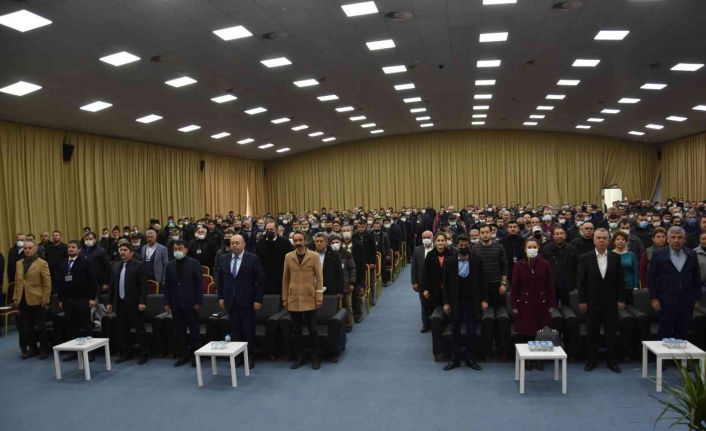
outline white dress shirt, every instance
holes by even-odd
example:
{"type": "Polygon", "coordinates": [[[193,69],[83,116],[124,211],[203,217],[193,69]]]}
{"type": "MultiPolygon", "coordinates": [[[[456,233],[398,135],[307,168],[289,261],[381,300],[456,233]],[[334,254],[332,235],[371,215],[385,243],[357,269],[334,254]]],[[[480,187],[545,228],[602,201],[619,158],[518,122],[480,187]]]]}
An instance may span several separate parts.
{"type": "Polygon", "coordinates": [[[604,251],[606,252],[602,254],[601,255],[597,249],[595,251],[597,259],[599,270],[601,274],[602,278],[605,278],[607,270],[608,262],[608,250],[604,251]]]}

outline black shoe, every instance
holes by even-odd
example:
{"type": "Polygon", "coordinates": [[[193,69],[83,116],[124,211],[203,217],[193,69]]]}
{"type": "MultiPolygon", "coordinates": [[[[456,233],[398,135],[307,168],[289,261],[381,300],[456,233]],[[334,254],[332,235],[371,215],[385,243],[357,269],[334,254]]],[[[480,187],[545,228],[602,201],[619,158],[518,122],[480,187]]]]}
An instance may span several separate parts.
{"type": "Polygon", "coordinates": [[[539,371],[543,371],[544,367],[543,365],[543,361],[539,360],[538,360],[535,365],[536,365],[536,369],[539,371]]]}
{"type": "Polygon", "coordinates": [[[363,317],[358,316],[360,317],[355,317],[354,320],[355,323],[361,323],[363,319],[361,318],[363,317]]]}
{"type": "Polygon", "coordinates": [[[534,364],[533,361],[530,360],[526,360],[525,363],[525,369],[528,370],[532,370],[534,368],[534,364]]]}
{"type": "Polygon", "coordinates": [[[321,364],[320,359],[316,358],[314,359],[312,359],[312,369],[317,370],[321,368],[321,364]]]}
{"type": "Polygon", "coordinates": [[[39,353],[38,358],[38,359],[42,360],[46,360],[48,357],[48,353],[45,351],[43,350],[39,353]]]}
{"type": "Polygon", "coordinates": [[[596,367],[597,363],[595,360],[589,360],[584,367],[585,371],[590,372],[596,367]]]}
{"type": "Polygon", "coordinates": [[[21,358],[24,360],[38,355],[40,353],[36,350],[29,350],[23,352],[21,358]]]}
{"type": "Polygon", "coordinates": [[[179,359],[172,365],[175,367],[179,367],[185,364],[191,360],[187,357],[183,357],[179,359]]]}
{"type": "Polygon", "coordinates": [[[353,330],[352,326],[348,326],[347,328],[346,326],[346,332],[348,333],[352,332],[352,328],[353,330]]]}
{"type": "Polygon", "coordinates": [[[478,364],[473,360],[467,360],[465,363],[466,366],[473,369],[478,371],[482,370],[481,366],[478,364]]]}
{"type": "Polygon", "coordinates": [[[425,333],[430,331],[430,329],[429,325],[423,325],[420,330],[420,333],[425,333]]]}
{"type": "Polygon", "coordinates": [[[142,355],[138,358],[137,363],[137,365],[141,365],[145,364],[148,360],[148,359],[147,355],[142,355]]]}
{"type": "Polygon", "coordinates": [[[458,361],[451,361],[445,366],[444,366],[443,370],[446,371],[454,369],[460,366],[460,362],[458,361]]]}
{"type": "Polygon", "coordinates": [[[617,362],[615,361],[611,361],[607,363],[607,367],[612,371],[615,373],[621,373],[621,368],[617,362]]]}
{"type": "Polygon", "coordinates": [[[127,361],[131,360],[131,357],[127,356],[120,356],[116,361],[117,364],[123,363],[127,361]]]}
{"type": "Polygon", "coordinates": [[[293,370],[295,370],[299,368],[304,364],[304,360],[300,358],[291,364],[290,368],[293,370]]]}

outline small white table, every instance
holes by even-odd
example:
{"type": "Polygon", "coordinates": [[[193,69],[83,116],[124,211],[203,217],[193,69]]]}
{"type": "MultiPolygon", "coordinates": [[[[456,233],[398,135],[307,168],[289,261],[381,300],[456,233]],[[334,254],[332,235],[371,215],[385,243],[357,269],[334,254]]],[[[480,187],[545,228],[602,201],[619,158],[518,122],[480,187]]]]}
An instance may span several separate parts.
{"type": "Polygon", "coordinates": [[[59,354],[61,351],[76,352],[78,357],[78,369],[84,369],[85,373],[85,378],[87,381],[91,380],[90,368],[88,354],[91,351],[104,347],[105,351],[105,360],[107,372],[111,370],[109,342],[109,338],[92,338],[84,344],[78,344],[77,339],[72,340],[53,347],[56,378],[58,380],[62,379],[60,360],[59,354]]]}
{"type": "Polygon", "coordinates": [[[525,393],[525,360],[554,360],[554,380],[560,380],[559,369],[559,361],[561,361],[562,367],[562,372],[561,376],[562,384],[562,394],[567,394],[567,355],[561,346],[555,346],[553,351],[535,352],[529,350],[528,344],[515,344],[516,350],[515,373],[515,381],[519,380],[520,384],[519,390],[521,395],[525,393]]]}
{"type": "Polygon", "coordinates": [[[202,370],[201,365],[201,356],[211,356],[212,371],[213,375],[217,375],[217,366],[216,357],[230,357],[230,362],[232,387],[237,387],[237,381],[235,361],[235,357],[242,353],[244,358],[244,363],[245,375],[249,377],[249,361],[247,347],[248,342],[227,342],[225,349],[213,349],[211,341],[195,352],[195,356],[197,371],[197,376],[198,386],[203,386],[202,370]]]}
{"type": "Polygon", "coordinates": [[[685,366],[687,359],[699,359],[702,378],[706,379],[705,370],[706,372],[706,353],[688,341],[686,349],[675,349],[669,348],[663,345],[662,341],[642,341],[642,378],[648,378],[648,350],[655,354],[656,358],[656,392],[662,392],[662,374],[663,368],[662,360],[667,359],[678,360],[680,358],[685,366]]]}

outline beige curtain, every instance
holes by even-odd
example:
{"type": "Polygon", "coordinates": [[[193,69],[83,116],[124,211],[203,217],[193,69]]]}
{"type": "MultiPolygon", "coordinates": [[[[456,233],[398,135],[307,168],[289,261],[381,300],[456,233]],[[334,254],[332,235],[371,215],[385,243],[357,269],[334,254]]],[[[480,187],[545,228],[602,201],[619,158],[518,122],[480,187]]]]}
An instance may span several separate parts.
{"type": "Polygon", "coordinates": [[[587,201],[598,202],[602,188],[618,184],[629,198],[650,198],[654,190],[657,174],[656,152],[640,143],[580,135],[538,132],[470,131],[447,131],[372,139],[305,153],[266,163],[267,209],[281,211],[289,210],[300,211],[319,207],[350,208],[360,205],[368,207],[415,205],[464,205],[468,203],[489,203],[530,202],[534,204],[587,201]]]}
{"type": "Polygon", "coordinates": [[[16,232],[33,233],[38,236],[40,231],[58,229],[64,232],[66,239],[77,238],[85,225],[97,230],[117,224],[145,226],[151,217],[163,219],[170,215],[200,216],[207,212],[214,214],[232,210],[238,213],[256,213],[264,211],[263,194],[264,175],[262,162],[137,142],[55,130],[0,121],[0,249],[6,257],[16,232]],[[62,145],[64,141],[75,146],[72,161],[65,164],[62,159],[62,145]],[[200,170],[200,160],[205,160],[205,170],[200,170]]]}
{"type": "Polygon", "coordinates": [[[701,200],[706,199],[706,134],[701,134],[669,142],[662,147],[662,181],[662,195],[665,199],[669,197],[678,197],[690,200],[701,200]]]}

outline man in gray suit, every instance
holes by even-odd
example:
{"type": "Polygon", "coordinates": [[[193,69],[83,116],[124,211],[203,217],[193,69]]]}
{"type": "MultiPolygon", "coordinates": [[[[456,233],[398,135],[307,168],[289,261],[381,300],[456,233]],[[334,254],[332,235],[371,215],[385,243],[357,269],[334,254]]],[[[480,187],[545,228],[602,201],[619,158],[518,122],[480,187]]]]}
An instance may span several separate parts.
{"type": "Polygon", "coordinates": [[[161,285],[163,284],[168,260],[168,251],[166,247],[157,242],[157,234],[155,230],[150,229],[146,231],[146,237],[147,243],[141,247],[140,252],[139,252],[144,263],[142,267],[149,280],[155,280],[161,285]]]}
{"type": "Polygon", "coordinates": [[[411,271],[412,285],[412,289],[419,294],[421,309],[422,326],[420,332],[425,333],[430,330],[429,319],[433,310],[429,309],[428,303],[422,293],[424,290],[422,284],[424,279],[423,275],[424,267],[424,263],[427,253],[433,249],[433,233],[427,230],[422,233],[422,245],[415,247],[413,254],[411,271]]]}

